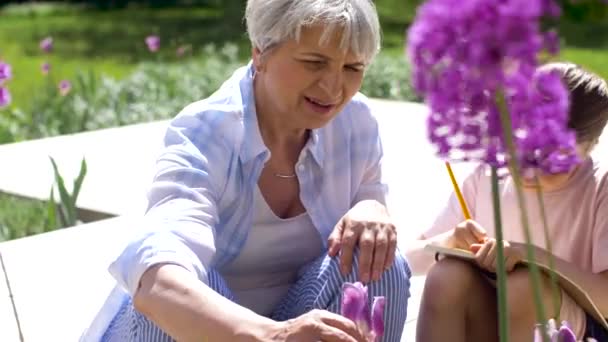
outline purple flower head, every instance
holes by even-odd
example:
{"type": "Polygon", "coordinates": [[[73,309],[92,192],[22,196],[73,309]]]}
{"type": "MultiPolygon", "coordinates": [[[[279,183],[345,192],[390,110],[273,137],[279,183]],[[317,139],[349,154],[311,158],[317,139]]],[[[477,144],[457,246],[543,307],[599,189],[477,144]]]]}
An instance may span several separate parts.
{"type": "Polygon", "coordinates": [[[71,82],[67,80],[63,80],[61,81],[60,82],[58,86],[59,90],[59,91],[62,96],[66,96],[70,92],[72,85],[71,87],[71,82]]]}
{"type": "Polygon", "coordinates": [[[8,64],[4,62],[0,61],[0,84],[5,83],[3,82],[12,78],[12,73],[11,66],[8,64]]]}
{"type": "Polygon", "coordinates": [[[53,50],[53,38],[51,37],[46,37],[41,41],[39,45],[40,49],[44,52],[49,53],[53,50]]]}
{"type": "Polygon", "coordinates": [[[0,86],[0,108],[4,107],[9,105],[11,101],[11,96],[7,88],[3,87],[0,86]]]}
{"type": "Polygon", "coordinates": [[[154,52],[158,51],[160,48],[160,37],[155,35],[151,35],[147,37],[146,36],[145,42],[149,50],[149,51],[154,52]]]}
{"type": "Polygon", "coordinates": [[[384,297],[374,297],[371,313],[370,311],[367,287],[358,281],[354,283],[344,283],[342,290],[342,304],[341,311],[342,315],[356,323],[363,332],[369,335],[372,340],[380,338],[384,333],[384,309],[386,301],[384,297]]]}
{"type": "Polygon", "coordinates": [[[46,75],[50,72],[51,66],[48,62],[44,62],[41,66],[41,72],[45,75],[46,75]]]}
{"type": "Polygon", "coordinates": [[[552,0],[472,0],[464,2],[453,0],[429,0],[420,7],[415,21],[409,30],[407,51],[413,67],[413,86],[423,96],[432,113],[427,120],[428,136],[442,158],[457,160],[477,160],[499,168],[504,167],[509,158],[516,158],[523,169],[538,168],[545,172],[555,173],[570,170],[576,162],[574,134],[567,127],[569,101],[566,89],[558,74],[538,71],[538,54],[546,48],[551,51],[558,51],[559,39],[552,33],[543,34],[540,29],[540,19],[547,15],[559,15],[559,9],[552,0]],[[510,114],[517,156],[508,156],[500,118],[499,98],[504,98],[506,111],[510,114]]]}

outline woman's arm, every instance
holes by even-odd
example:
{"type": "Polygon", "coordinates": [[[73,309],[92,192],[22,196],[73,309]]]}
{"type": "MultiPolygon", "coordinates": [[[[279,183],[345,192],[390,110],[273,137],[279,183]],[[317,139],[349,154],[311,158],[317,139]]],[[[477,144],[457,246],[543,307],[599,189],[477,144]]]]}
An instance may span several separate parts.
{"type": "Polygon", "coordinates": [[[154,266],[146,271],[141,280],[141,285],[134,298],[134,305],[136,309],[144,314],[175,339],[181,341],[256,341],[255,336],[260,336],[271,328],[275,322],[237,304],[223,297],[200,281],[191,272],[177,265],[165,264],[154,266]]]}

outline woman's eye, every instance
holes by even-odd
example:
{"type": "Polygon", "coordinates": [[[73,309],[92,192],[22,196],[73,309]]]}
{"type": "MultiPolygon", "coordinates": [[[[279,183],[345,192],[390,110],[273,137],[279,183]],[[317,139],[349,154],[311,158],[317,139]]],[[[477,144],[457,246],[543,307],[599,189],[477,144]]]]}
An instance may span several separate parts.
{"type": "Polygon", "coordinates": [[[348,71],[357,72],[361,72],[362,70],[361,68],[353,66],[345,66],[345,67],[348,71]]]}
{"type": "Polygon", "coordinates": [[[311,65],[318,66],[319,66],[323,64],[324,64],[324,62],[319,60],[306,60],[305,63],[307,63],[311,65]]]}

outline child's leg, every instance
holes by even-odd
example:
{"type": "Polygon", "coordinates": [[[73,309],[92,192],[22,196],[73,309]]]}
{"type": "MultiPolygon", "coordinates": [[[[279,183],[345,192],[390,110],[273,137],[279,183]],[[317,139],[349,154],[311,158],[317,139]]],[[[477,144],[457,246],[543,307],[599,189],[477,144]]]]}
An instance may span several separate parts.
{"type": "MultiPolygon", "coordinates": [[[[532,341],[534,337],[534,328],[537,321],[533,288],[528,268],[518,268],[509,274],[507,281],[507,296],[509,315],[510,340],[515,341],[532,341]]],[[[546,315],[550,318],[555,318],[557,314],[554,309],[551,284],[548,277],[542,275],[541,288],[541,297],[545,310],[546,315]]],[[[557,307],[561,307],[561,290],[558,299],[559,302],[557,307]]]]}
{"type": "Polygon", "coordinates": [[[470,263],[454,259],[447,258],[438,262],[432,267],[427,276],[418,318],[417,331],[417,340],[421,342],[434,341],[489,341],[497,341],[496,308],[495,288],[483,277],[478,269],[470,263]]]}

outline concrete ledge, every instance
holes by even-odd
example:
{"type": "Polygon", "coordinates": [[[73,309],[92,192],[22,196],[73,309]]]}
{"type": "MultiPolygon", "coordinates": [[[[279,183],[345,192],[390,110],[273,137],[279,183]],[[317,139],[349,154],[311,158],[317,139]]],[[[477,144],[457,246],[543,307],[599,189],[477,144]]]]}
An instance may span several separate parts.
{"type": "MultiPolygon", "coordinates": [[[[42,341],[77,341],[84,328],[92,321],[115,282],[106,270],[109,264],[124,246],[133,230],[128,217],[119,217],[71,228],[2,243],[0,249],[5,262],[25,341],[29,342],[42,341]]],[[[7,342],[18,341],[17,328],[3,277],[0,283],[0,341],[7,342]]]]}

